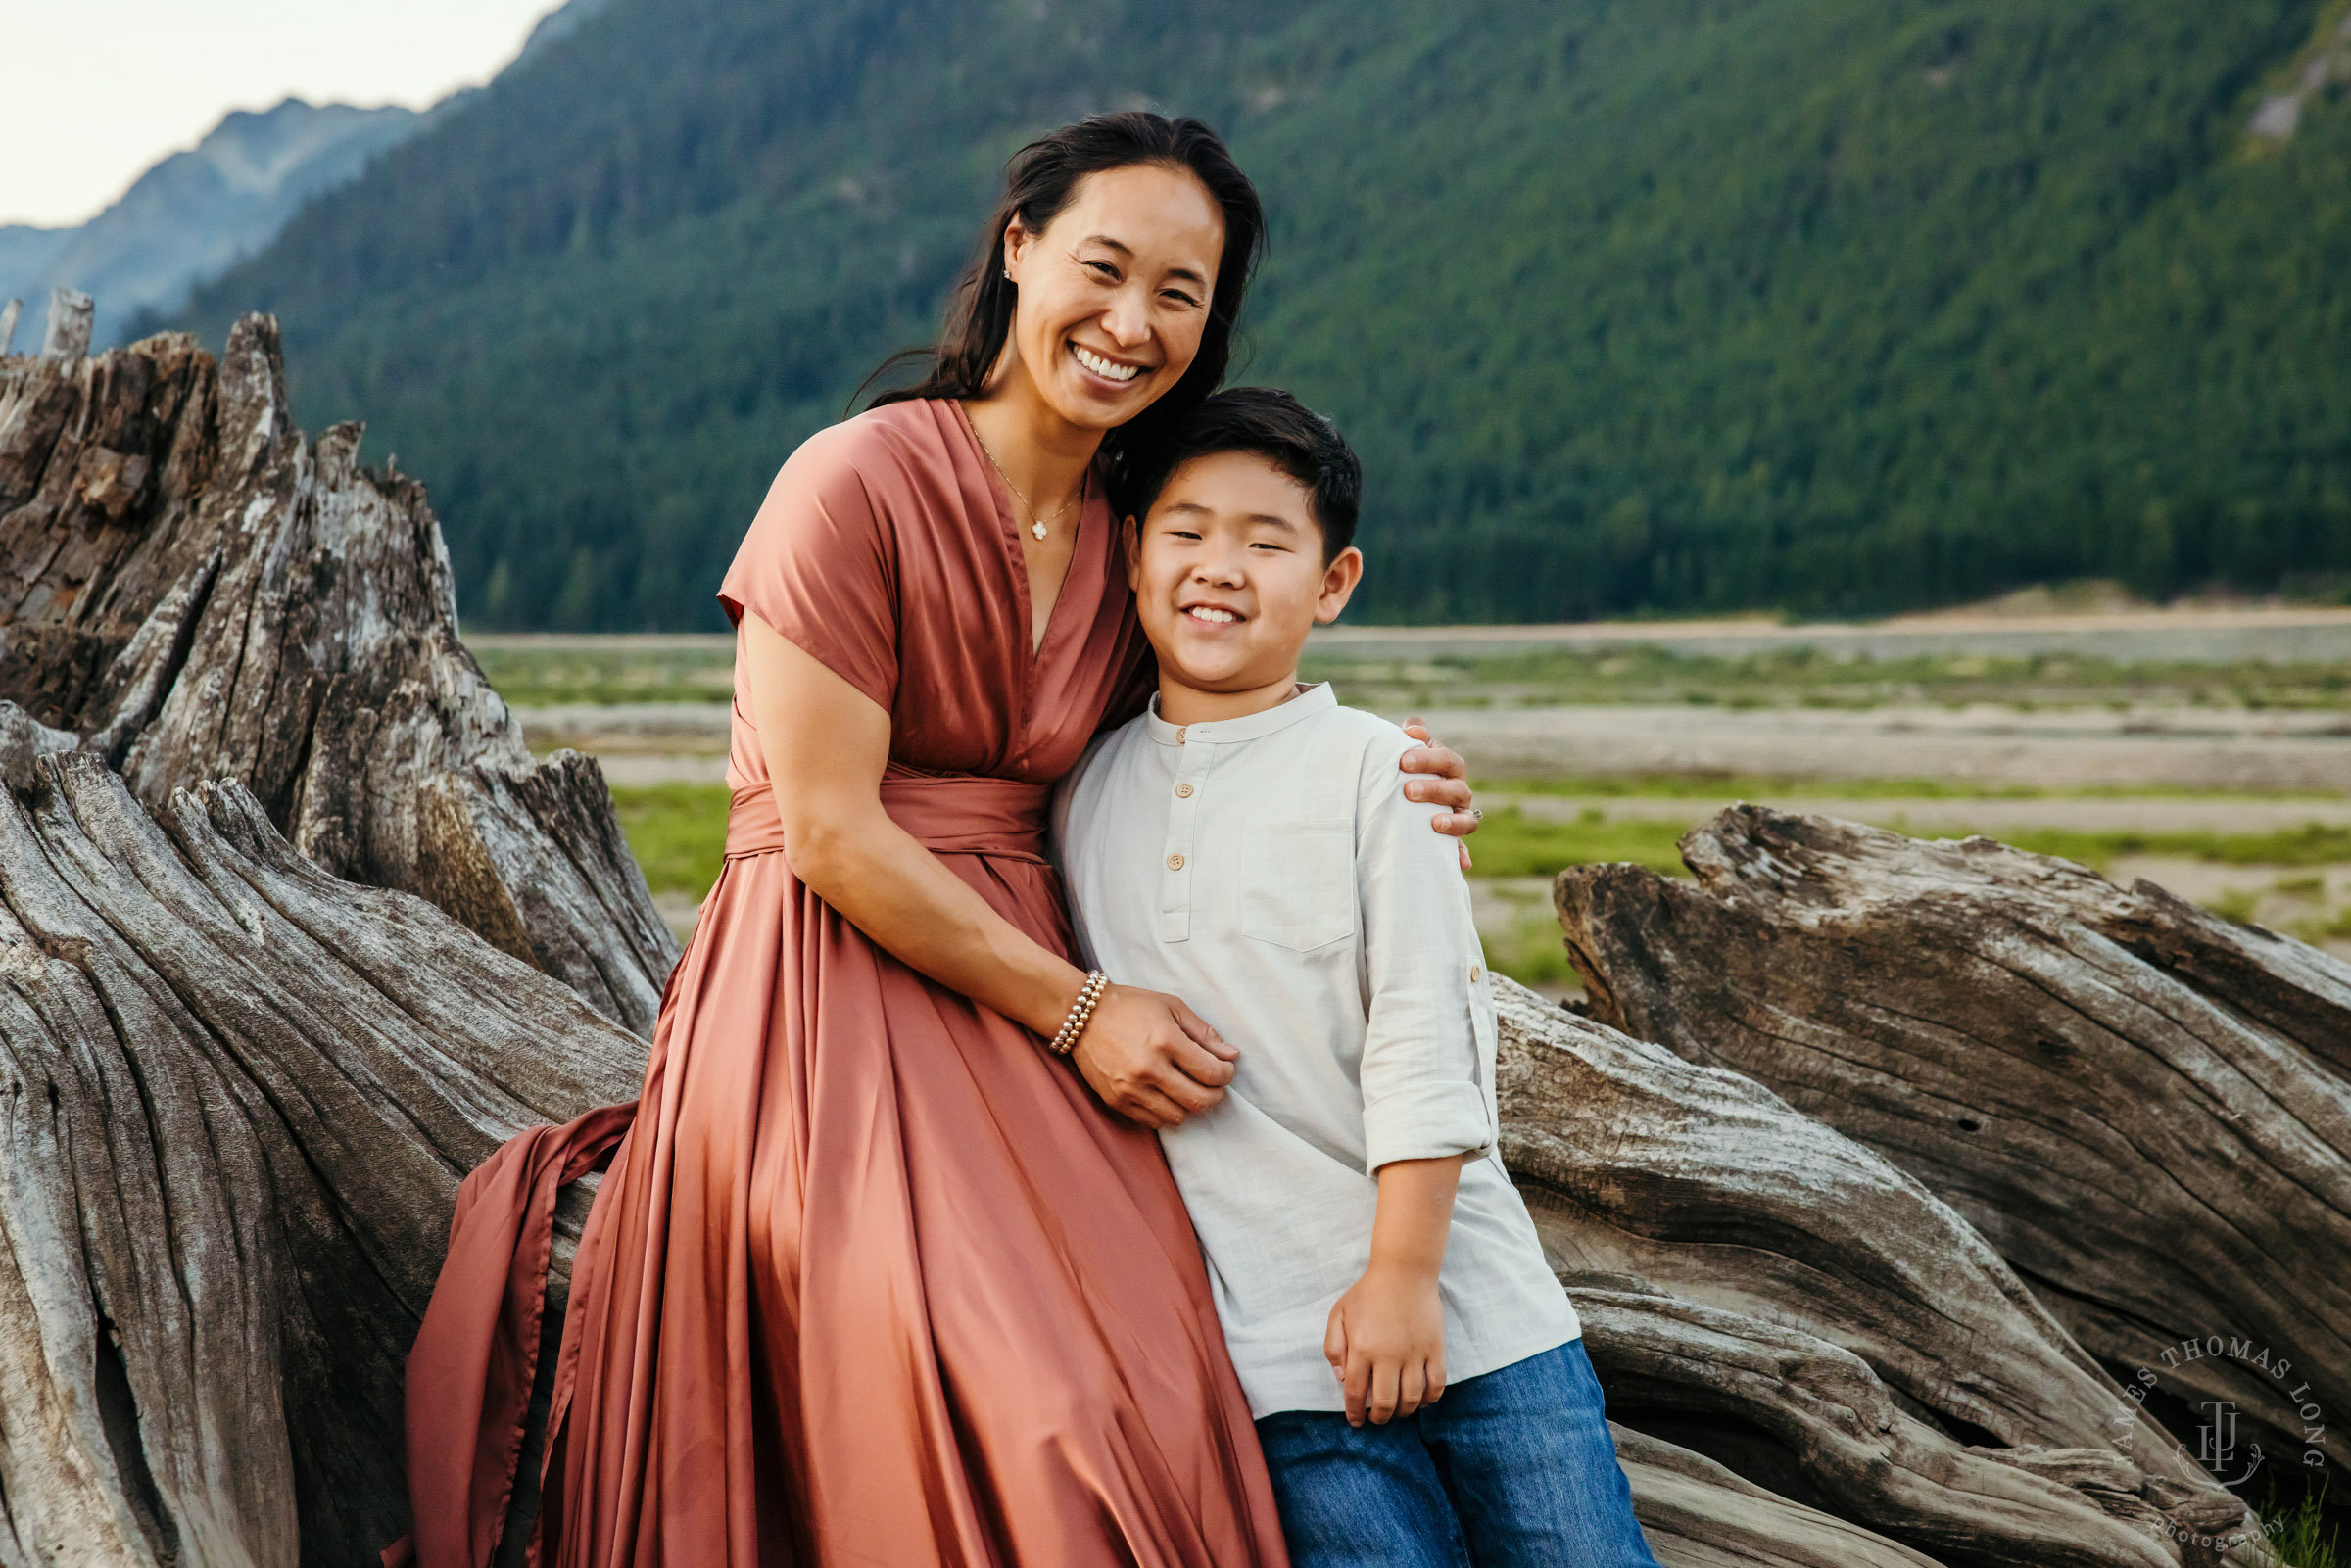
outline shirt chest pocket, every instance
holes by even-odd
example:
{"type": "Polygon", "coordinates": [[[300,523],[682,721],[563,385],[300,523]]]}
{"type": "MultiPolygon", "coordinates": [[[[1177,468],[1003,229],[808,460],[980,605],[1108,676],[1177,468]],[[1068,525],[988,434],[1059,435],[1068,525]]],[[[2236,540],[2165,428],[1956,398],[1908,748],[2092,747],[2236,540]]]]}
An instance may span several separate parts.
{"type": "Polygon", "coordinates": [[[1312,951],[1353,936],[1356,927],[1353,823],[1341,816],[1252,823],[1244,829],[1238,889],[1238,924],[1245,936],[1300,951],[1312,951]]]}

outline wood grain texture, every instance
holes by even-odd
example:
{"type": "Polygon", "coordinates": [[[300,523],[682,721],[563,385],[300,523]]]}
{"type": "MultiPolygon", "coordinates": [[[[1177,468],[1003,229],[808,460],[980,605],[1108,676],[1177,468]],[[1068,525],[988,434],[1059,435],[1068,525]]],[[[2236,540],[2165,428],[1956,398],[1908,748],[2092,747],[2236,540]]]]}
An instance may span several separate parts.
{"type": "MultiPolygon", "coordinates": [[[[635,1094],[644,1046],[554,981],[491,947],[420,899],[332,879],[287,845],[250,793],[234,783],[180,792],[157,820],[92,756],[45,759],[30,796],[0,794],[0,1475],[23,1562],[359,1563],[402,1532],[400,1371],[437,1272],[458,1180],[512,1132],[635,1094]]],[[[585,1194],[573,1195],[558,1251],[558,1293],[585,1194]]]]}
{"type": "MultiPolygon", "coordinates": [[[[1498,977],[1503,1153],[1580,1315],[1615,1419],[1678,1447],[1695,1448],[1779,1497],[1953,1565],[2144,1565],[2214,1560],[2182,1553],[2169,1532],[2224,1533],[2242,1517],[2241,1505],[2173,1449],[1960,1214],[1885,1160],[1737,1072],[1702,1066],[1560,1009],[1498,977]]],[[[1745,1532],[1762,1532],[1773,1516],[1720,1497],[1715,1504],[1745,1532]]]]}
{"type": "Polygon", "coordinates": [[[160,810],[176,790],[216,777],[239,779],[298,848],[337,876],[417,893],[569,985],[628,1028],[648,1032],[676,948],[622,839],[596,763],[570,752],[535,762],[519,726],[459,641],[448,558],[421,485],[394,471],[358,465],[359,425],[337,425],[312,444],[292,424],[274,323],[255,315],[238,323],[217,365],[185,335],[167,334],[92,358],[0,358],[0,771],[21,786],[33,756],[79,747],[120,769],[139,799],[160,810]]]}
{"type": "Polygon", "coordinates": [[[43,357],[63,361],[78,360],[86,355],[94,326],[94,302],[88,294],[60,285],[52,289],[42,353],[43,357]]]}
{"type": "Polygon", "coordinates": [[[1693,1061],[1742,1071],[1884,1156],[1965,1215],[2085,1347],[2111,1369],[2152,1371],[2156,1401],[2186,1436],[2203,1401],[2234,1402],[2269,1462],[2299,1471],[2312,1425],[2297,1410],[2351,1408],[2351,967],[2290,938],[2222,921],[2146,882],[2119,889],[2083,868],[1979,840],[1927,844],[1865,827],[1740,805],[1684,839],[1693,884],[1623,866],[1570,868],[1556,885],[1562,926],[1599,1018],[1693,1061]]]}
{"type": "MultiPolygon", "coordinates": [[[[412,896],[337,879],[296,851],[241,784],[183,789],[155,817],[90,753],[35,761],[30,790],[0,795],[0,1483],[8,1487],[22,1561],[349,1563],[401,1530],[398,1368],[438,1266],[456,1181],[507,1134],[634,1093],[644,1046],[556,983],[412,896]]],[[[1586,1317],[1589,1341],[1621,1418],[1645,1429],[1627,1448],[1637,1502],[1668,1564],[2190,1564],[2160,1527],[2233,1520],[2234,1501],[2111,1452],[2095,1435],[2117,1393],[1955,1213],[1892,1166],[1753,1084],[1568,1015],[1503,984],[1505,1150],[1586,1317]]],[[[573,1193],[563,1235],[575,1238],[585,1194],[573,1193]]]]}
{"type": "Polygon", "coordinates": [[[1933,1558],[1842,1519],[1780,1497],[1708,1458],[1632,1428],[1610,1423],[1620,1461],[1632,1488],[1636,1514],[1661,1568],[1940,1568],[1933,1558]]]}

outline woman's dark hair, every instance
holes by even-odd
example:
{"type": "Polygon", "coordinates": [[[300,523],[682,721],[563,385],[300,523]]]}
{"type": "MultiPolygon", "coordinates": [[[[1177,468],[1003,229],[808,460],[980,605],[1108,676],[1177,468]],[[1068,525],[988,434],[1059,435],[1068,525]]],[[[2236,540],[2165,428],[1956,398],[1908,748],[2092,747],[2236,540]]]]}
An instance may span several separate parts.
{"type": "Polygon", "coordinates": [[[1216,133],[1202,121],[1139,111],[1091,117],[1029,143],[1008,163],[1005,190],[980,240],[936,346],[894,356],[867,379],[867,386],[907,357],[928,357],[929,373],[913,386],[879,393],[868,406],[920,398],[969,399],[981,396],[1007,341],[1018,292],[1005,276],[1004,232],[1016,215],[1029,233],[1041,233],[1068,205],[1080,181],[1089,174],[1146,164],[1184,169],[1199,179],[1221,209],[1224,227],[1223,248],[1197,356],[1178,383],[1126,424],[1110,432],[1101,448],[1105,477],[1115,506],[1130,481],[1136,453],[1150,450],[1221,384],[1229,363],[1233,331],[1247,287],[1265,245],[1265,221],[1259,195],[1216,133]]]}
{"type": "Polygon", "coordinates": [[[1192,459],[1227,452],[1242,452],[1259,456],[1306,488],[1327,564],[1352,544],[1360,511],[1363,478],[1359,459],[1334,425],[1284,391],[1255,386],[1223,390],[1203,401],[1163,440],[1141,454],[1130,486],[1131,515],[1144,516],[1178,468],[1192,459]]]}

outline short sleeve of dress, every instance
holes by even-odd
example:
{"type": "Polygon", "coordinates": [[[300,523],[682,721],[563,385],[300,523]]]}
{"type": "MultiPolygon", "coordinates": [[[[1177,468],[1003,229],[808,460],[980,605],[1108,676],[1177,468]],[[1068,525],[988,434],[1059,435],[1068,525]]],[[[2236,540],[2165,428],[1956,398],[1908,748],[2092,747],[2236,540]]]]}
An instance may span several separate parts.
{"type": "Polygon", "coordinates": [[[867,465],[888,458],[855,421],[821,432],[796,451],[780,471],[723,580],[717,596],[734,624],[749,613],[835,672],[887,710],[892,707],[898,677],[898,585],[893,535],[875,499],[867,465]]]}

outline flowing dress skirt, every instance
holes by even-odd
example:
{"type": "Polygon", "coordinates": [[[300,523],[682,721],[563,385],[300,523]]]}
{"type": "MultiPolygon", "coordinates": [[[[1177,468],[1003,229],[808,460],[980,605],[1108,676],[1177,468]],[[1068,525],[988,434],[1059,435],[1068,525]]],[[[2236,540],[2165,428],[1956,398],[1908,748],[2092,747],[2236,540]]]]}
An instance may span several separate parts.
{"type": "MultiPolygon", "coordinates": [[[[1256,1436],[1223,1348],[1197,1245],[1153,1135],[1116,1117],[1027,1031],[904,968],[799,884],[782,855],[771,794],[739,791],[726,863],[665,999],[642,1098],[598,1196],[578,1256],[556,1379],[542,1521],[547,1550],[565,1568],[747,1568],[751,1565],[1281,1566],[1286,1559],[1256,1436]]],[[[531,1216],[628,1118],[611,1111],[516,1140],[469,1182],[445,1274],[410,1372],[410,1448],[420,1559],[480,1562],[503,1503],[537,1314],[529,1280],[546,1257],[531,1216]],[[451,1323],[484,1321],[504,1304],[504,1339],[526,1355],[520,1373],[492,1350],[489,1402],[467,1422],[483,1355],[452,1350],[451,1323]]],[[[926,791],[917,832],[1004,917],[1051,949],[1071,946],[1056,876],[1034,851],[1033,811],[1004,808],[1009,780],[968,779],[926,791]]]]}

